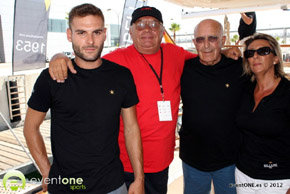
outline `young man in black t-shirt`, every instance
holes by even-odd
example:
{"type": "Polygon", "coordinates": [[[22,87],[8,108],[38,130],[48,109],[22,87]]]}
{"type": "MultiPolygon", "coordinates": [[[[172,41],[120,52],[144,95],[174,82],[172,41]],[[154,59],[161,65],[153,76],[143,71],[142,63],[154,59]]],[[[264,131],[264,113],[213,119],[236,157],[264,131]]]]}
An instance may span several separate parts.
{"type": "Polygon", "coordinates": [[[127,148],[135,174],[135,180],[128,190],[137,193],[144,193],[144,180],[140,131],[137,123],[135,105],[139,103],[132,75],[128,69],[106,60],[100,58],[107,31],[104,27],[104,18],[101,10],[90,4],[83,4],[72,9],[69,15],[69,28],[67,32],[67,38],[72,44],[76,56],[72,63],[79,73],[71,74],[64,84],[60,84],[51,80],[47,69],[42,72],[35,84],[33,92],[29,100],[24,129],[24,134],[30,151],[40,169],[43,179],[43,190],[52,193],[70,193],[74,192],[87,193],[108,193],[112,192],[122,194],[128,192],[124,183],[124,176],[123,167],[119,157],[118,137],[119,133],[119,118],[121,114],[124,122],[125,137],[127,148]],[[39,132],[39,127],[49,109],[51,109],[51,143],[54,163],[50,166],[41,134],[39,132]]]}

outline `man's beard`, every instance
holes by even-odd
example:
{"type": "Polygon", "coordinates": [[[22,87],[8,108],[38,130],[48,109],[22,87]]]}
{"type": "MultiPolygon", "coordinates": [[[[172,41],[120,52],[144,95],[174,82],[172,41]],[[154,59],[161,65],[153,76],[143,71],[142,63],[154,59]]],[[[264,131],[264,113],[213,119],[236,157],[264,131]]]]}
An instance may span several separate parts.
{"type": "MultiPolygon", "coordinates": [[[[80,47],[78,47],[74,45],[71,46],[73,46],[74,54],[83,60],[87,62],[93,62],[98,60],[101,56],[102,50],[103,50],[104,42],[99,48],[99,49],[95,56],[89,58],[87,57],[82,53],[81,54],[81,50],[80,47]]],[[[96,48],[95,46],[94,48],[96,48]]]]}

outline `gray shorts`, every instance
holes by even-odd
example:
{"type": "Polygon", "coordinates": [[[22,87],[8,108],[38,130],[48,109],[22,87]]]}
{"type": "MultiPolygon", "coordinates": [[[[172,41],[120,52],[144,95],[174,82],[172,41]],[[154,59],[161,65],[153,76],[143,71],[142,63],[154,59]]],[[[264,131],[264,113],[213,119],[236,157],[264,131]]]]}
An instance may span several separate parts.
{"type": "Polygon", "coordinates": [[[127,194],[128,193],[127,190],[125,183],[124,184],[115,190],[108,193],[109,194],[127,194]]]}

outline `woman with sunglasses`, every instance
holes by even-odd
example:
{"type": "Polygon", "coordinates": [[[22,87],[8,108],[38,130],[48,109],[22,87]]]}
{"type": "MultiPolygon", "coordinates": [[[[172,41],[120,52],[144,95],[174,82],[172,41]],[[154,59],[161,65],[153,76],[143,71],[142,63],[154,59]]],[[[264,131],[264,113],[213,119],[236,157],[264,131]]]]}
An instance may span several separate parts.
{"type": "Polygon", "coordinates": [[[271,36],[264,34],[255,34],[245,41],[244,62],[243,66],[245,74],[251,77],[251,82],[243,98],[237,118],[237,124],[242,134],[242,140],[239,157],[235,174],[236,179],[237,194],[248,194],[252,193],[259,194],[285,194],[290,187],[290,82],[284,77],[283,64],[280,47],[276,40],[271,36]]]}

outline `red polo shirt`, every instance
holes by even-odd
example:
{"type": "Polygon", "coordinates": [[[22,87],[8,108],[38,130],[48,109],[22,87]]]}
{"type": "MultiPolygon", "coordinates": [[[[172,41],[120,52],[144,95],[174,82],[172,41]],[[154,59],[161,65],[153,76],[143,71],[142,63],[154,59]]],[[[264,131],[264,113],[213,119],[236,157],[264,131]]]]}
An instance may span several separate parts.
{"type": "MultiPolygon", "coordinates": [[[[133,45],[126,48],[120,48],[104,56],[104,58],[126,67],[129,68],[133,75],[136,86],[139,99],[139,102],[136,107],[137,111],[137,117],[140,128],[143,148],[144,166],[144,173],[153,173],[161,171],[168,167],[173,159],[174,148],[175,144],[175,129],[177,121],[179,103],[180,101],[180,79],[183,69],[185,60],[196,57],[196,55],[187,51],[186,52],[183,48],[167,43],[161,45],[163,52],[163,74],[162,83],[164,90],[164,99],[171,101],[172,121],[159,121],[157,102],[162,100],[162,97],[159,84],[157,79],[150,67],[148,63],[150,63],[158,75],[160,75],[161,59],[161,53],[160,49],[157,53],[148,55],[144,54],[146,61],[133,45]]],[[[121,121],[119,139],[120,153],[120,157],[123,163],[126,172],[133,172],[126,149],[125,144],[123,123],[121,121]]]]}

